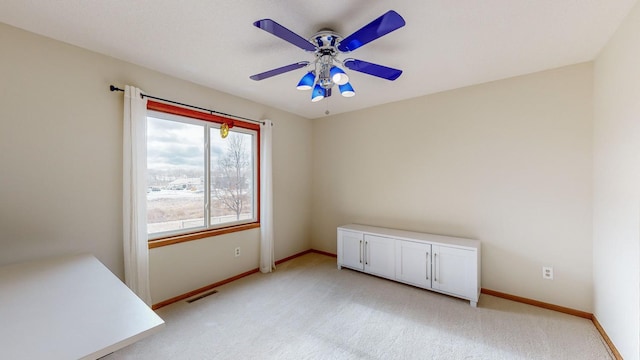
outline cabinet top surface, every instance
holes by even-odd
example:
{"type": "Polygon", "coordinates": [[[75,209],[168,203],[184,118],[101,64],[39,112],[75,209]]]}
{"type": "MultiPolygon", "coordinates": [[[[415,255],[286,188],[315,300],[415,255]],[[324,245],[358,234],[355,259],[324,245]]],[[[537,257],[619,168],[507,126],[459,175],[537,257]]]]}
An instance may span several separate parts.
{"type": "Polygon", "coordinates": [[[471,239],[447,236],[401,230],[357,224],[349,224],[338,227],[338,230],[354,231],[372,235],[385,236],[406,240],[413,241],[419,240],[434,243],[439,243],[476,249],[480,249],[480,241],[471,239]]]}

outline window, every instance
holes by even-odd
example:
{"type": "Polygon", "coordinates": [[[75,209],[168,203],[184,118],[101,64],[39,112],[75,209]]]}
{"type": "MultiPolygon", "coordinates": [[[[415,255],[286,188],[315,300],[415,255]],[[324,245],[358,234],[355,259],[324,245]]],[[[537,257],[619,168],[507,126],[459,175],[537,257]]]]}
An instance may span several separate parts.
{"type": "Polygon", "coordinates": [[[252,124],[155,102],[149,100],[147,118],[147,217],[149,240],[155,240],[196,233],[214,234],[217,229],[244,229],[243,225],[259,223],[259,174],[259,126],[252,124]],[[220,126],[225,122],[233,124],[226,138],[220,136],[220,126]]]}

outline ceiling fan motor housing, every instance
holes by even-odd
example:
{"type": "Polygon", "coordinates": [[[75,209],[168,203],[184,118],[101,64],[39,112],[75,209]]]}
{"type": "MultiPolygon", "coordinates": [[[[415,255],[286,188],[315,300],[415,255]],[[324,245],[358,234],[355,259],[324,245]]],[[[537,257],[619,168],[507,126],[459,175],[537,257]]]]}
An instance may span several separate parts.
{"type": "Polygon", "coordinates": [[[331,68],[336,57],[340,52],[337,47],[340,43],[341,37],[330,29],[325,29],[320,31],[308,40],[317,46],[315,53],[316,59],[315,63],[316,69],[315,71],[318,77],[317,82],[323,89],[330,89],[335,85],[330,75],[331,68]]]}
{"type": "Polygon", "coordinates": [[[337,48],[342,38],[337,34],[331,30],[325,29],[320,31],[310,38],[309,41],[318,46],[316,52],[323,50],[331,50],[334,55],[338,52],[337,48]]]}

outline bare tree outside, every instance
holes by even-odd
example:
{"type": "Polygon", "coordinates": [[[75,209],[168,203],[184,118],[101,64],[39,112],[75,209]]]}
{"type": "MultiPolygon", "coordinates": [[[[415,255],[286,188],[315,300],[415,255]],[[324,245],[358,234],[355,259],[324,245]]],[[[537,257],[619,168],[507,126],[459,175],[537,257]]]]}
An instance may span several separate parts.
{"type": "Polygon", "coordinates": [[[246,135],[238,133],[231,132],[226,139],[227,145],[226,151],[219,157],[216,166],[211,175],[212,179],[211,183],[212,187],[211,194],[213,198],[218,200],[222,206],[231,211],[236,215],[236,219],[239,220],[242,213],[247,207],[251,208],[251,189],[252,165],[250,153],[246,149],[245,139],[246,135]]]}

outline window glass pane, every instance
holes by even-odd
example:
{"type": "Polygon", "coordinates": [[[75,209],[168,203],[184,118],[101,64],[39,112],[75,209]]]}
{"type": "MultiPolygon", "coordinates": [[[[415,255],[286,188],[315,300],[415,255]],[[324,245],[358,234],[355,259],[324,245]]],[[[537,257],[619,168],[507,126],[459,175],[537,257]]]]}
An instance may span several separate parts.
{"type": "Polygon", "coordinates": [[[183,229],[192,229],[204,226],[204,129],[203,125],[198,125],[147,117],[147,161],[148,179],[147,200],[148,234],[179,231],[183,229]]]}
{"type": "Polygon", "coordinates": [[[219,129],[212,128],[210,137],[211,199],[211,207],[210,220],[212,226],[249,220],[255,218],[254,211],[254,135],[230,130],[228,137],[223,140],[219,134],[219,129]]]}

